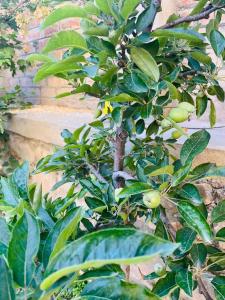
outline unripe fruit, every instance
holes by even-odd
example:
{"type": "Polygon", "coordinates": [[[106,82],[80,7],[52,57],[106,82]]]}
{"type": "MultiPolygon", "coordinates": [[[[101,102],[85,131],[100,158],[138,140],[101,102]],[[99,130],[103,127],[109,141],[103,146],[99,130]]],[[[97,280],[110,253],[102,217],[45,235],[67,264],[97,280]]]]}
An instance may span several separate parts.
{"type": "Polygon", "coordinates": [[[159,193],[159,191],[151,191],[144,193],[143,197],[143,201],[146,207],[151,208],[156,208],[160,205],[161,201],[160,191],[159,193]]]}
{"type": "Polygon", "coordinates": [[[183,134],[179,131],[177,130],[171,133],[173,134],[171,135],[173,139],[179,139],[182,135],[183,134]]]}
{"type": "Polygon", "coordinates": [[[183,122],[187,120],[189,116],[189,114],[187,110],[182,108],[181,108],[178,107],[174,108],[170,111],[169,116],[174,122],[179,123],[183,122]]]}
{"type": "Polygon", "coordinates": [[[194,105],[191,104],[187,102],[181,102],[178,106],[178,107],[186,110],[190,113],[192,113],[196,110],[195,109],[194,105]]]}
{"type": "Polygon", "coordinates": [[[163,119],[161,123],[161,127],[164,128],[170,127],[172,125],[170,121],[166,119],[163,119]]]}
{"type": "Polygon", "coordinates": [[[205,93],[204,95],[204,92],[200,91],[200,93],[199,91],[196,97],[200,97],[200,98],[204,97],[205,93]]]}

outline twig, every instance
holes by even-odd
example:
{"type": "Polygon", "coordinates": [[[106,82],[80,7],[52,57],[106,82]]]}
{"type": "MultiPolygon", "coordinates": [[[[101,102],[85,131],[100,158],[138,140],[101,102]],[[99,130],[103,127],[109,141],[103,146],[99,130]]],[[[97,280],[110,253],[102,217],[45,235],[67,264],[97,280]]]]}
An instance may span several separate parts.
{"type": "Polygon", "coordinates": [[[85,162],[85,163],[89,169],[91,173],[93,173],[98,179],[100,181],[104,183],[108,183],[107,182],[105,179],[94,166],[87,162],[85,162]]]}
{"type": "Polygon", "coordinates": [[[163,29],[172,28],[180,24],[184,23],[188,23],[196,21],[203,19],[208,18],[210,14],[216,11],[225,7],[225,5],[215,6],[209,5],[206,9],[201,12],[201,13],[190,16],[183,17],[171,22],[164,25],[158,28],[159,29],[163,29]]]}
{"type": "Polygon", "coordinates": [[[201,278],[198,278],[198,284],[200,293],[203,294],[206,300],[213,300],[213,299],[207,290],[204,283],[201,278]]]}

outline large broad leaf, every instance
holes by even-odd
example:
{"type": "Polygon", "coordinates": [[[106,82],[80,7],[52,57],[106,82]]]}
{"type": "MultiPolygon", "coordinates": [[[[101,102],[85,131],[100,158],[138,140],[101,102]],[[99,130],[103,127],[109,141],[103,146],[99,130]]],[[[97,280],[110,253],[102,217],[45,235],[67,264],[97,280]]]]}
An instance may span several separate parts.
{"type": "Polygon", "coordinates": [[[206,246],[202,243],[197,243],[199,244],[194,244],[190,252],[191,258],[195,266],[197,266],[199,268],[204,265],[205,262],[207,257],[207,250],[206,246]]]}
{"type": "Polygon", "coordinates": [[[118,277],[122,279],[125,279],[125,274],[121,268],[120,266],[113,264],[115,265],[105,265],[102,267],[96,269],[92,269],[87,271],[78,277],[79,282],[80,281],[84,281],[97,279],[100,277],[105,277],[103,278],[112,277],[118,277]]]}
{"type": "Polygon", "coordinates": [[[195,206],[190,203],[186,201],[179,201],[177,206],[180,213],[183,219],[184,219],[188,226],[195,230],[202,238],[205,242],[209,243],[212,242],[212,233],[210,227],[205,218],[201,213],[195,206]]]}
{"type": "Polygon", "coordinates": [[[20,196],[18,191],[15,185],[12,181],[12,179],[11,177],[7,178],[2,177],[1,180],[1,185],[3,196],[3,201],[4,205],[9,206],[15,207],[19,204],[20,200],[20,196]]]}
{"type": "Polygon", "coordinates": [[[204,42],[205,39],[204,36],[199,33],[195,31],[190,29],[174,28],[172,29],[159,29],[153,32],[152,35],[152,36],[157,37],[161,37],[179,39],[183,39],[191,42],[200,43],[204,42]]]}
{"type": "Polygon", "coordinates": [[[12,181],[15,185],[18,191],[21,198],[25,200],[29,200],[28,179],[29,181],[29,162],[27,161],[22,164],[22,165],[15,169],[15,170],[12,175],[12,181]]]}
{"type": "Polygon", "coordinates": [[[68,239],[71,235],[73,233],[77,230],[77,227],[83,216],[83,210],[80,208],[75,208],[71,210],[70,210],[66,216],[58,221],[50,232],[47,238],[43,249],[43,253],[42,253],[44,265],[47,266],[49,259],[52,259],[65,245],[68,239]]]}
{"type": "Polygon", "coordinates": [[[175,279],[177,284],[187,295],[192,296],[193,284],[192,273],[187,270],[181,270],[176,274],[175,279]]]}
{"type": "Polygon", "coordinates": [[[222,222],[225,220],[225,200],[222,201],[213,209],[211,217],[213,223],[217,223],[222,222]]]}
{"type": "Polygon", "coordinates": [[[12,274],[11,270],[9,268],[5,258],[2,256],[0,256],[0,300],[12,300],[16,299],[15,292],[13,285],[13,281],[12,274]]]}
{"type": "Polygon", "coordinates": [[[156,284],[154,286],[152,291],[156,294],[161,297],[165,296],[172,290],[176,287],[175,274],[174,272],[169,272],[171,273],[166,273],[168,274],[164,277],[158,280],[156,284]]]}
{"type": "Polygon", "coordinates": [[[41,285],[41,289],[47,289],[55,282],[59,279],[73,272],[87,269],[91,267],[99,267],[105,264],[129,264],[143,262],[149,260],[157,255],[166,256],[171,254],[179,245],[156,237],[145,233],[135,229],[127,228],[114,228],[100,231],[89,234],[71,243],[56,255],[49,264],[46,271],[45,278],[41,285]]]}
{"type": "Polygon", "coordinates": [[[124,188],[123,189],[119,194],[118,196],[122,198],[132,196],[130,195],[134,195],[150,191],[151,189],[152,191],[152,186],[146,183],[141,182],[137,182],[133,184],[124,188]]]}
{"type": "Polygon", "coordinates": [[[158,6],[157,1],[150,1],[150,5],[138,16],[136,24],[136,28],[138,32],[144,31],[150,26],[151,26],[154,21],[158,8],[158,6]]]}
{"type": "Polygon", "coordinates": [[[13,272],[14,279],[17,284],[22,287],[26,287],[30,286],[34,276],[35,272],[35,265],[34,260],[37,254],[39,248],[40,238],[40,232],[39,228],[38,223],[34,216],[27,212],[26,211],[15,226],[12,233],[12,238],[9,245],[8,254],[9,265],[13,272]]]}
{"type": "Polygon", "coordinates": [[[55,63],[50,63],[46,64],[41,68],[39,69],[34,78],[34,82],[36,83],[48,77],[48,76],[55,75],[57,74],[75,70],[80,70],[82,67],[76,64],[77,62],[81,62],[85,61],[83,57],[81,56],[71,56],[71,57],[55,63]]]}
{"type": "Polygon", "coordinates": [[[203,202],[202,196],[201,195],[197,187],[194,185],[190,183],[186,183],[188,184],[184,184],[177,192],[177,194],[184,198],[190,200],[193,204],[198,205],[202,204],[203,202]]]}
{"type": "Polygon", "coordinates": [[[111,11],[110,7],[108,3],[108,0],[94,0],[95,4],[103,13],[111,15],[111,11]]]}
{"type": "Polygon", "coordinates": [[[99,279],[91,282],[87,284],[82,292],[82,296],[86,296],[80,299],[94,299],[96,298],[84,298],[87,297],[101,297],[96,299],[114,300],[143,300],[159,300],[160,298],[152,293],[147,287],[133,283],[128,282],[124,281],[119,278],[105,278],[99,279]]]}
{"type": "Polygon", "coordinates": [[[7,258],[8,244],[9,246],[10,236],[10,232],[7,224],[5,220],[6,219],[4,219],[0,217],[0,255],[4,254],[7,258]]]}
{"type": "Polygon", "coordinates": [[[47,44],[43,50],[43,53],[46,53],[60,49],[67,48],[76,48],[80,49],[87,50],[87,45],[85,40],[78,32],[71,30],[67,30],[69,31],[62,31],[54,35],[48,40],[47,44]]]}
{"type": "Polygon", "coordinates": [[[196,156],[201,153],[206,148],[208,144],[210,139],[210,135],[207,131],[203,130],[200,130],[191,135],[185,142],[181,150],[180,154],[180,158],[183,165],[191,163],[196,156]]]}
{"type": "Polygon", "coordinates": [[[136,7],[140,2],[140,0],[124,0],[123,7],[122,5],[121,13],[122,17],[126,20],[134,10],[136,7]]]}
{"type": "Polygon", "coordinates": [[[179,254],[181,255],[189,251],[190,250],[195,239],[197,234],[196,233],[195,231],[190,228],[186,227],[183,227],[183,228],[177,231],[176,236],[176,242],[181,244],[180,245],[179,249],[179,254]]]}
{"type": "Polygon", "coordinates": [[[44,54],[39,54],[33,53],[35,54],[30,54],[30,55],[26,57],[26,60],[32,63],[34,62],[38,62],[49,63],[54,62],[54,60],[48,56],[44,54]]]}
{"type": "Polygon", "coordinates": [[[157,81],[159,80],[160,74],[159,69],[156,62],[152,56],[149,52],[142,48],[132,47],[131,50],[131,57],[133,62],[147,75],[152,79],[155,81],[157,81]]]}
{"type": "Polygon", "coordinates": [[[225,298],[225,276],[217,276],[211,281],[211,285],[212,284],[216,295],[216,299],[219,300],[224,300],[225,298]]]}
{"type": "Polygon", "coordinates": [[[69,18],[75,18],[73,17],[83,18],[87,18],[88,15],[87,14],[84,8],[78,6],[72,5],[66,5],[56,9],[46,18],[41,27],[44,29],[58,22],[59,21],[69,18]]]}
{"type": "Polygon", "coordinates": [[[212,30],[210,34],[210,42],[214,51],[217,56],[218,56],[222,53],[225,48],[225,37],[217,30],[212,30]]]}

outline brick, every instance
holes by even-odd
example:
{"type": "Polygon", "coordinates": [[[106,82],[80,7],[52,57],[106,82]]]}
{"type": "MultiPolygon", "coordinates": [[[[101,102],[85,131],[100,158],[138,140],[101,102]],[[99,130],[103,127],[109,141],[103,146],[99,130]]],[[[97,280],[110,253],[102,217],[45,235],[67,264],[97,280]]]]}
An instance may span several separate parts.
{"type": "Polygon", "coordinates": [[[60,78],[54,77],[49,77],[47,80],[47,86],[49,87],[53,87],[57,88],[60,87],[64,87],[68,86],[68,84],[66,80],[60,78]]]}
{"type": "Polygon", "coordinates": [[[41,99],[42,97],[47,98],[54,98],[56,95],[56,88],[43,87],[45,88],[41,88],[41,99]]]}

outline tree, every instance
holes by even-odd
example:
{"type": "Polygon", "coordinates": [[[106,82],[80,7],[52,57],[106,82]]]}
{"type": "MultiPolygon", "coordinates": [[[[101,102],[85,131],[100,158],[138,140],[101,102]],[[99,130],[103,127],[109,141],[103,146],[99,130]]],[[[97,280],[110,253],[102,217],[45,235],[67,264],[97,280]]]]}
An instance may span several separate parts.
{"type": "Polygon", "coordinates": [[[16,170],[12,177],[2,180],[4,208],[13,206],[13,233],[8,248],[8,266],[4,258],[1,262],[10,281],[13,273],[13,280],[20,286],[27,297],[29,290],[31,299],[48,299],[76,282],[84,282],[85,286],[77,299],[159,299],[169,294],[172,299],[179,299],[181,291],[190,296],[197,287],[206,299],[223,299],[225,282],[224,269],[225,257],[219,242],[224,242],[224,228],[218,230],[216,225],[225,221],[223,200],[209,213],[196,183],[204,178],[216,176],[225,176],[225,168],[209,163],[193,167],[193,159],[207,147],[210,137],[206,130],[200,130],[189,136],[182,123],[195,113],[200,117],[210,106],[210,122],[213,127],[216,121],[214,102],[216,97],[219,101],[224,101],[224,92],[219,83],[218,68],[209,54],[212,48],[219,61],[223,62],[225,39],[219,29],[225,1],[200,0],[188,17],[171,16],[166,24],[160,28],[154,28],[155,17],[160,10],[160,1],[123,0],[85,1],[84,6],[64,5],[55,10],[44,20],[43,29],[67,18],[77,17],[81,19],[81,33],[71,30],[59,32],[50,38],[41,54],[30,55],[29,60],[43,62],[35,77],[35,83],[52,75],[68,80],[72,92],[57,97],[83,93],[99,98],[99,102],[95,120],[72,133],[67,130],[63,132],[65,146],[40,161],[35,172],[63,171],[63,179],[54,188],[71,181],[72,185],[66,197],[54,201],[42,195],[39,188],[27,189],[27,181],[20,182],[21,178],[28,178],[26,165],[16,170]],[[146,261],[159,254],[163,259],[161,266],[155,266],[155,271],[142,279],[153,281],[153,289],[129,282],[129,265],[146,261]],[[139,218],[154,225],[154,235],[140,231],[134,227],[139,218]],[[172,151],[181,135],[186,138],[177,159],[172,151]],[[57,60],[49,54],[59,49],[66,49],[61,60],[57,60]],[[206,27],[202,28],[194,22],[212,16],[206,27]],[[172,209],[178,215],[176,228],[168,216],[172,209]],[[18,248],[18,238],[21,231],[25,232],[22,250],[18,248]],[[85,199],[86,208],[79,207],[79,199],[85,199]],[[206,281],[214,291],[215,295],[207,288],[206,281]],[[24,260],[24,252],[30,255],[28,259],[24,260]],[[31,231],[32,238],[26,238],[31,231]],[[21,270],[27,270],[24,275],[21,270]],[[121,265],[128,266],[122,269],[121,265]]]}

